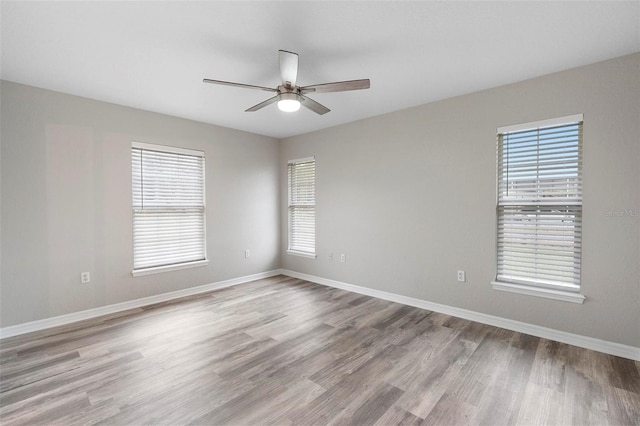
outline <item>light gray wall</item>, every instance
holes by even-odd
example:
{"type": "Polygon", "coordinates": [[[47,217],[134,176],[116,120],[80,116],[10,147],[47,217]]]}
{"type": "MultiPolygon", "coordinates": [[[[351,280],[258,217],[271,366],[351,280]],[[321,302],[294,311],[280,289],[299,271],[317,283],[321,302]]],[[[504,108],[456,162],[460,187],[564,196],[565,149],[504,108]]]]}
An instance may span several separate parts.
{"type": "Polygon", "coordinates": [[[2,81],[1,86],[1,187],[2,201],[1,220],[2,238],[0,327],[8,326],[279,268],[278,156],[279,142],[275,139],[2,81]],[[132,140],[203,150],[206,156],[207,244],[210,263],[204,267],[132,278],[131,145],[132,140]],[[81,271],[91,271],[91,285],[80,285],[81,271]],[[251,249],[251,258],[244,259],[244,249],[251,249]]]}
{"type": "Polygon", "coordinates": [[[286,160],[315,155],[317,171],[317,260],[282,254],[283,268],[358,285],[628,345],[640,346],[640,163],[640,54],[625,57],[451,99],[283,140],[280,161],[282,250],[287,248],[286,160]],[[584,173],[582,287],[587,299],[583,305],[497,291],[490,286],[495,274],[496,127],[563,116],[584,112],[584,173]],[[467,283],[457,283],[456,270],[467,271],[467,283]],[[346,253],[346,263],[339,262],[339,253],[346,253]],[[631,215],[614,216],[624,210],[631,210],[631,215]],[[327,259],[330,252],[334,252],[334,261],[327,259]]]}

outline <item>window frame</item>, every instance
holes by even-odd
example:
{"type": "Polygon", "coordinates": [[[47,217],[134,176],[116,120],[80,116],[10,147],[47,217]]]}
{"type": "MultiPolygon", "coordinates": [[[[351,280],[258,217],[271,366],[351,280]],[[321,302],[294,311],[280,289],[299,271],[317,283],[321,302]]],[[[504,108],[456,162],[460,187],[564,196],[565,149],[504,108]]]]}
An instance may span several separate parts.
{"type": "MultiPolygon", "coordinates": [[[[582,238],[581,218],[583,209],[582,192],[582,153],[583,141],[582,128],[584,120],[583,113],[562,117],[501,127],[497,128],[496,177],[497,188],[496,195],[496,227],[495,231],[496,241],[496,260],[494,264],[496,268],[495,278],[492,285],[495,290],[505,291],[576,303],[584,303],[585,297],[581,294],[582,288],[580,281],[581,277],[581,261],[579,264],[577,284],[567,286],[545,283],[544,280],[526,277],[522,280],[517,279],[511,280],[499,278],[501,248],[500,223],[502,215],[501,207],[504,213],[505,207],[511,207],[524,210],[534,208],[543,214],[555,207],[561,207],[568,211],[567,206],[572,206],[580,217],[580,222],[574,222],[574,226],[581,226],[577,235],[582,238]],[[500,153],[502,148],[501,141],[504,135],[522,133],[573,124],[578,124],[580,132],[578,136],[576,186],[579,190],[579,197],[552,197],[550,201],[539,201],[545,193],[537,188],[535,194],[530,200],[522,199],[521,203],[511,200],[505,200],[501,199],[500,153]]],[[[574,242],[572,251],[582,258],[582,247],[577,247],[574,242]]],[[[536,149],[540,149],[540,140],[536,139],[536,149]]],[[[540,161],[536,158],[536,167],[540,167],[540,161]]],[[[538,264],[534,259],[533,264],[538,264]]]]}
{"type": "MultiPolygon", "coordinates": [[[[204,151],[190,149],[171,146],[132,141],[130,151],[131,161],[133,161],[134,150],[148,151],[197,157],[202,158],[202,205],[201,209],[202,219],[202,229],[203,259],[181,261],[173,263],[139,268],[135,269],[135,258],[136,254],[135,243],[135,220],[136,210],[145,210],[143,209],[136,209],[134,198],[134,173],[133,166],[131,171],[132,207],[132,275],[135,277],[165,272],[205,266],[209,263],[207,252],[206,209],[206,157],[204,151]]],[[[172,208],[169,206],[160,210],[171,210],[172,208]]],[[[180,207],[173,207],[173,209],[180,210],[180,207]]]]}
{"type": "Polygon", "coordinates": [[[287,198],[288,244],[286,252],[289,254],[313,259],[317,258],[316,249],[316,199],[315,195],[316,177],[316,160],[314,156],[290,160],[287,163],[287,198]],[[292,247],[293,238],[292,237],[293,228],[292,217],[292,209],[298,207],[307,208],[312,205],[306,204],[292,204],[292,193],[291,168],[294,164],[313,163],[314,167],[313,176],[313,236],[314,242],[313,247],[313,251],[309,251],[302,249],[299,247],[292,247]]]}

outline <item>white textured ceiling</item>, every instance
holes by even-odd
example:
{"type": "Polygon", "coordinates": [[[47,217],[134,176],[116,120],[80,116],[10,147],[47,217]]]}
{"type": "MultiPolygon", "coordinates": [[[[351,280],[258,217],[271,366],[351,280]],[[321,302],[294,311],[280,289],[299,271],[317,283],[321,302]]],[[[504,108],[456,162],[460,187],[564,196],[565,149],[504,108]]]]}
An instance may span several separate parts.
{"type": "Polygon", "coordinates": [[[1,79],[280,138],[303,133],[434,101],[640,51],[640,2],[366,2],[151,2],[23,2],[1,1],[1,79]],[[310,95],[333,111],[321,117],[304,108],[295,113],[280,112],[274,104],[258,112],[244,113],[245,109],[271,96],[270,93],[201,83],[204,77],[272,87],[279,85],[278,48],[300,53],[299,85],[365,78],[371,78],[370,90],[310,95]]]}

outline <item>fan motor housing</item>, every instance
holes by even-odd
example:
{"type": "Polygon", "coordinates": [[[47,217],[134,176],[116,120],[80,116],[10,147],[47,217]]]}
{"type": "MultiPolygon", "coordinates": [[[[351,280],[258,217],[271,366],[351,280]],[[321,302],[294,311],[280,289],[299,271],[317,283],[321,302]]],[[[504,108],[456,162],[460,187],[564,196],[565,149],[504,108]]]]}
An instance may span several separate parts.
{"type": "Polygon", "coordinates": [[[284,92],[279,95],[280,100],[293,100],[300,101],[300,99],[298,93],[292,92],[284,92]]]}

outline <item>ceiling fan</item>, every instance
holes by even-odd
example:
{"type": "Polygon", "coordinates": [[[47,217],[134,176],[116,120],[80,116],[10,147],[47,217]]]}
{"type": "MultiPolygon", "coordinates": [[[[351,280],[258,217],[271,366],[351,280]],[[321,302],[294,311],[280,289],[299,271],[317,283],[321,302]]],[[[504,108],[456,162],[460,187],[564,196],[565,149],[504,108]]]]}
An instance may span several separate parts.
{"type": "Polygon", "coordinates": [[[238,87],[261,90],[271,92],[276,92],[275,96],[249,108],[244,112],[252,112],[257,111],[273,103],[277,102],[280,110],[287,112],[293,112],[298,110],[301,104],[315,113],[322,115],[330,111],[330,109],[304,95],[311,93],[317,93],[336,92],[365,89],[370,88],[370,79],[365,79],[355,80],[327,83],[307,86],[297,86],[298,62],[298,54],[283,50],[279,50],[279,59],[282,84],[275,88],[252,85],[203,78],[203,82],[208,83],[238,87]]]}

